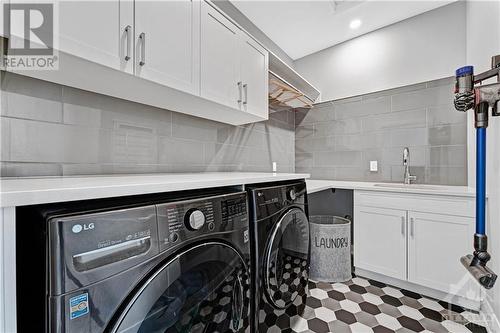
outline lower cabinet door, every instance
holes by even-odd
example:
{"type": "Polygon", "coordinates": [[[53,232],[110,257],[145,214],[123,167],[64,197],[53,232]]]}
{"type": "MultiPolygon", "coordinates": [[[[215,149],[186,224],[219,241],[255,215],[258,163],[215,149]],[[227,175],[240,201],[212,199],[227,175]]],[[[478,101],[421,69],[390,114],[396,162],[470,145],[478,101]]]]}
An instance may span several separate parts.
{"type": "Polygon", "coordinates": [[[405,210],[386,209],[369,207],[357,207],[355,211],[354,234],[354,262],[356,267],[400,279],[406,279],[406,234],[407,226],[405,210]]]}
{"type": "Polygon", "coordinates": [[[409,231],[408,244],[408,281],[448,293],[456,294],[474,300],[479,299],[479,288],[459,261],[460,257],[473,252],[474,218],[447,215],[413,212],[408,212],[409,219],[408,224],[409,231]]]}

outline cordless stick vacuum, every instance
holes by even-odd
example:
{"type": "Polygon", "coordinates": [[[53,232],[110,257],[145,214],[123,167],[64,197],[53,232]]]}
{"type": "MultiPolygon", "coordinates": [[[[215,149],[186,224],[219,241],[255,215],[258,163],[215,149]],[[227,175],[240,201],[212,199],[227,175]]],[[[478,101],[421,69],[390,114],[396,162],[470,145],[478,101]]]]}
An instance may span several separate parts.
{"type": "Polygon", "coordinates": [[[454,103],[456,110],[464,112],[473,108],[475,115],[476,141],[476,231],[474,237],[474,251],[472,255],[467,255],[459,259],[477,281],[488,290],[494,286],[497,276],[491,269],[486,266],[491,257],[487,250],[487,238],[485,228],[486,180],[486,130],[488,126],[489,109],[491,108],[492,112],[492,116],[500,116],[500,55],[492,57],[492,69],[478,75],[474,75],[472,66],[463,67],[456,70],[456,79],[454,103]],[[497,83],[481,85],[482,81],[493,77],[497,77],[497,83]]]}

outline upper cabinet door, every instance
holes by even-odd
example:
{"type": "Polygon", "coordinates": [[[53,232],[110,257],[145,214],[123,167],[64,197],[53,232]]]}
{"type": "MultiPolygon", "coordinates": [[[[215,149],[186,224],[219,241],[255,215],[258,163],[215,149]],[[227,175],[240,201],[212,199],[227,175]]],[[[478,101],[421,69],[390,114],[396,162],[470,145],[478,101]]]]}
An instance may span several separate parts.
{"type": "Polygon", "coordinates": [[[268,120],[268,52],[259,44],[249,36],[243,35],[240,54],[241,60],[241,77],[243,84],[243,110],[259,116],[268,120]]]}
{"type": "Polygon", "coordinates": [[[136,75],[154,82],[197,95],[199,94],[199,47],[200,25],[200,2],[196,0],[142,1],[135,1],[135,29],[136,75]]]}
{"type": "Polygon", "coordinates": [[[240,70],[239,66],[240,36],[241,30],[207,3],[202,2],[201,35],[201,97],[232,107],[237,108],[241,107],[243,90],[239,72],[240,70]]]}
{"type": "Polygon", "coordinates": [[[133,15],[134,1],[107,0],[99,1],[83,1],[61,0],[58,3],[59,16],[59,50],[111,68],[133,73],[133,28],[134,22],[133,15]]]}
{"type": "Polygon", "coordinates": [[[408,273],[409,281],[448,293],[461,295],[470,299],[479,299],[479,288],[467,271],[460,262],[460,257],[473,252],[472,237],[474,233],[474,218],[466,217],[414,212],[409,212],[408,273]]]}

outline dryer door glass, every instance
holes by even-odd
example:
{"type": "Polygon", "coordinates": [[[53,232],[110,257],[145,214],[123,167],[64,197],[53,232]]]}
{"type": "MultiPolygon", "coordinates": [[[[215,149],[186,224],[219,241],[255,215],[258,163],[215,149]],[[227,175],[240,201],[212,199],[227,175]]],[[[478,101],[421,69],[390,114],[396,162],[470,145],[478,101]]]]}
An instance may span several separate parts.
{"type": "Polygon", "coordinates": [[[226,244],[214,242],[207,244],[203,244],[182,253],[158,268],[139,288],[119,315],[113,327],[110,331],[128,333],[181,332],[236,332],[243,331],[248,325],[249,302],[247,293],[248,289],[248,274],[245,261],[236,250],[226,244]]]}
{"type": "Polygon", "coordinates": [[[275,226],[271,234],[270,240],[266,248],[264,272],[265,290],[268,301],[276,307],[282,309],[287,307],[295,300],[298,295],[304,295],[308,280],[310,238],[309,233],[309,225],[306,214],[299,208],[292,208],[284,214],[275,226]]]}

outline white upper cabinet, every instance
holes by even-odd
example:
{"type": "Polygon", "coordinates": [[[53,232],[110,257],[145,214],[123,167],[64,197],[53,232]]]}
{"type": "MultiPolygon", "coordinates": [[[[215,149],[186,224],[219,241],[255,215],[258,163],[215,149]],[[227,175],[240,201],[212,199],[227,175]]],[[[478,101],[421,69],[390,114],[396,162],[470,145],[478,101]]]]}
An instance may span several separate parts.
{"type": "Polygon", "coordinates": [[[215,9],[205,2],[202,3],[201,25],[201,97],[235,108],[240,108],[242,103],[242,82],[240,81],[239,54],[241,42],[239,38],[241,31],[240,29],[215,9]]]}
{"type": "Polygon", "coordinates": [[[258,116],[261,120],[268,119],[268,51],[214,8],[204,1],[202,5],[201,32],[201,96],[208,99],[245,112],[258,116]]]}
{"type": "Polygon", "coordinates": [[[59,16],[59,50],[105,66],[133,73],[133,33],[134,19],[133,15],[134,7],[134,1],[105,0],[101,1],[82,1],[58,0],[59,16]]]}
{"type": "Polygon", "coordinates": [[[200,30],[200,2],[195,0],[143,1],[135,1],[135,63],[136,67],[135,74],[140,77],[177,89],[194,94],[199,95],[199,66],[200,60],[199,56],[200,30]]]}
{"type": "Polygon", "coordinates": [[[240,50],[240,59],[241,77],[243,92],[243,100],[242,105],[244,111],[255,114],[267,119],[268,115],[268,52],[259,44],[249,36],[244,35],[240,50]]]}
{"type": "Polygon", "coordinates": [[[58,71],[27,71],[22,74],[73,87],[191,115],[234,125],[240,125],[268,119],[268,52],[257,42],[211,3],[200,0],[57,0],[59,23],[59,34],[55,36],[61,50],[58,71]]]}

